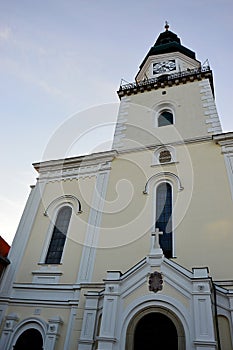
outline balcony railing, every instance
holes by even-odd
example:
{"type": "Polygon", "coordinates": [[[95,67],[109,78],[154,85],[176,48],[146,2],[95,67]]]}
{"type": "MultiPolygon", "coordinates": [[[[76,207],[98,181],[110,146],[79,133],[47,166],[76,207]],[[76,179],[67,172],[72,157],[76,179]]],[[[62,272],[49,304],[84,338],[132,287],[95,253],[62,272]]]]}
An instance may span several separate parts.
{"type": "Polygon", "coordinates": [[[129,94],[133,92],[136,93],[143,90],[143,88],[147,89],[148,87],[151,88],[155,87],[159,84],[164,83],[168,83],[168,85],[172,84],[175,81],[186,80],[192,77],[195,78],[201,78],[204,76],[203,75],[209,78],[211,77],[212,79],[212,73],[209,66],[201,66],[200,68],[190,69],[183,71],[171,74],[164,74],[160,76],[155,78],[145,79],[140,81],[136,81],[131,83],[126,83],[122,81],[118,92],[119,96],[124,95],[128,90],[129,94]],[[205,73],[211,73],[209,74],[205,75],[207,74],[205,73]],[[186,79],[182,79],[184,78],[188,78],[186,79]]]}

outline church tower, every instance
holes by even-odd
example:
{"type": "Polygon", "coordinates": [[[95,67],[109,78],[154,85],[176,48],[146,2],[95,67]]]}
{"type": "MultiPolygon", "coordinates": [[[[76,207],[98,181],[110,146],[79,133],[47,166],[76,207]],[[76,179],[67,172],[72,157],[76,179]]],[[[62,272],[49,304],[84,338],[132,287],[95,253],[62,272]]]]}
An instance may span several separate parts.
{"type": "Polygon", "coordinates": [[[209,65],[203,65],[197,60],[194,52],[182,45],[178,36],[170,30],[167,22],[165,28],[142,61],[134,82],[121,85],[118,92],[120,104],[112,150],[81,156],[34,163],[38,176],[35,187],[33,186],[9,254],[9,263],[0,282],[0,350],[138,350],[151,348],[181,350],[233,350],[233,288],[232,265],[233,227],[233,133],[222,133],[214,98],[213,76],[209,65]]]}
{"type": "Polygon", "coordinates": [[[181,45],[181,42],[177,35],[169,30],[167,22],[165,26],[165,31],[160,34],[154,45],[149,51],[141,64],[134,83],[121,85],[118,94],[122,102],[118,119],[113,148],[124,149],[136,147],[136,144],[148,147],[157,143],[165,144],[183,140],[194,139],[209,136],[213,134],[221,132],[221,128],[214,100],[214,91],[212,71],[208,65],[202,66],[200,62],[196,59],[195,53],[189,49],[181,45]]]}

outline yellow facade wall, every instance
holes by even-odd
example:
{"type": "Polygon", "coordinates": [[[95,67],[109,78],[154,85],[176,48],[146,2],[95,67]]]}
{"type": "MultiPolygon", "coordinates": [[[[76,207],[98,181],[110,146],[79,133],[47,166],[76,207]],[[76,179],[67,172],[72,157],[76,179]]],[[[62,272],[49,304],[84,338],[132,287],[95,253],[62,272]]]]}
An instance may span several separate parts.
{"type": "Polygon", "coordinates": [[[178,189],[176,181],[171,177],[167,179],[173,184],[173,203],[174,211],[173,215],[174,235],[174,258],[176,262],[189,269],[199,266],[208,266],[212,276],[216,279],[228,278],[231,273],[231,247],[233,243],[232,200],[224,159],[220,148],[212,140],[208,141],[174,146],[176,150],[176,163],[159,166],[152,166],[153,150],[123,154],[113,161],[104,209],[93,277],[93,282],[103,278],[106,270],[117,270],[126,271],[149,253],[151,231],[154,229],[155,212],[155,191],[156,181],[161,181],[160,177],[151,184],[148,195],[143,194],[146,182],[153,175],[166,172],[172,173],[178,176],[183,187],[183,191],[178,189]]]}
{"type": "MultiPolygon", "coordinates": [[[[46,264],[41,263],[42,252],[48,248],[49,239],[46,236],[51,235],[56,211],[56,207],[52,213],[52,216],[45,216],[44,213],[49,204],[61,196],[72,194],[80,200],[82,207],[82,212],[78,213],[76,208],[73,210],[63,254],[61,264],[57,265],[56,270],[59,270],[62,274],[60,281],[60,283],[74,283],[77,277],[78,267],[79,266],[85,237],[89,215],[91,200],[92,202],[92,194],[95,184],[96,179],[95,176],[85,179],[50,182],[46,185],[42,198],[27,245],[17,278],[16,282],[27,283],[32,282],[32,271],[37,271],[44,268],[46,264]]],[[[49,267],[47,269],[54,268],[54,266],[49,267]]]]}

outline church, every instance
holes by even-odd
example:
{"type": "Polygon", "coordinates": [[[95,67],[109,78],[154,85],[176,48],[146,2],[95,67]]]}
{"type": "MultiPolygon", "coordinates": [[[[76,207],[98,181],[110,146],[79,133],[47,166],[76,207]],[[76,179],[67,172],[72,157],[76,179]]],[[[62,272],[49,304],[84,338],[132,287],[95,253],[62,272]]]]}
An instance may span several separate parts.
{"type": "Polygon", "coordinates": [[[0,350],[124,350],[154,349],[193,350],[233,350],[233,214],[233,132],[223,133],[215,104],[213,74],[208,64],[203,65],[197,60],[195,52],[182,44],[178,35],[171,31],[167,24],[142,61],[134,82],[121,84],[118,93],[120,103],[112,149],[87,155],[46,161],[33,164],[38,174],[36,185],[32,187],[8,257],[9,263],[1,279],[0,290],[0,350]]]}

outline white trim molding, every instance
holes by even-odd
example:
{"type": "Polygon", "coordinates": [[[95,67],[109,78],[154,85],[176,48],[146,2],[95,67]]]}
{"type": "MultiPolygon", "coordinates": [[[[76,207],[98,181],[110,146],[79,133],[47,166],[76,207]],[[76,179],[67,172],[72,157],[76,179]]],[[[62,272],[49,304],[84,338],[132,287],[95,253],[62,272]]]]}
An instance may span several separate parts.
{"type": "Polygon", "coordinates": [[[101,220],[103,211],[110,171],[110,170],[98,173],[92,199],[92,204],[90,210],[86,234],[86,238],[84,243],[81,260],[79,268],[78,278],[77,283],[82,283],[91,282],[93,270],[94,268],[96,251],[98,244],[101,220]]]}
{"type": "Polygon", "coordinates": [[[47,207],[44,212],[44,216],[48,216],[51,217],[51,211],[54,211],[55,207],[62,204],[70,204],[73,206],[75,213],[82,213],[81,207],[81,203],[78,198],[73,195],[67,194],[68,195],[63,195],[54,199],[47,207]]]}
{"type": "Polygon", "coordinates": [[[224,133],[216,135],[213,136],[213,140],[218,144],[221,146],[221,151],[224,156],[226,168],[227,170],[228,178],[231,191],[232,198],[233,200],[233,132],[227,132],[229,133],[224,133]]]}
{"type": "Polygon", "coordinates": [[[155,174],[150,177],[147,181],[145,185],[145,187],[143,191],[143,194],[149,194],[149,193],[151,182],[153,182],[153,180],[158,180],[162,181],[173,180],[172,182],[175,180],[177,187],[179,191],[181,191],[185,188],[182,185],[180,178],[175,174],[170,172],[162,172],[155,174]]]}
{"type": "Polygon", "coordinates": [[[173,119],[173,123],[170,125],[174,125],[175,124],[176,114],[176,105],[175,101],[166,100],[164,101],[159,103],[154,106],[153,109],[155,113],[154,127],[159,127],[158,124],[158,119],[161,114],[162,113],[166,111],[172,113],[173,119]]]}
{"type": "Polygon", "coordinates": [[[112,159],[116,157],[117,151],[113,150],[109,151],[91,154],[90,155],[54,160],[50,161],[46,161],[39,163],[34,163],[33,165],[35,169],[39,174],[39,181],[45,183],[64,180],[70,180],[74,179],[90,177],[94,176],[96,177],[99,171],[109,170],[112,159]]]}

